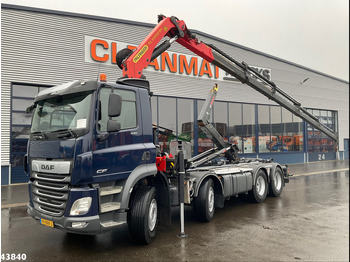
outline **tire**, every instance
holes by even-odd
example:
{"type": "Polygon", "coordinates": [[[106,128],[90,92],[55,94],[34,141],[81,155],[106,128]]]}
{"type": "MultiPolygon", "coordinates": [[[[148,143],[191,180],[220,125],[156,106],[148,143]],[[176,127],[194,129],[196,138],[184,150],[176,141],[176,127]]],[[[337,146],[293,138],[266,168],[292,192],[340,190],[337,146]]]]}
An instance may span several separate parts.
{"type": "Polygon", "coordinates": [[[133,197],[131,201],[130,209],[128,215],[128,222],[129,230],[132,240],[137,243],[142,244],[150,244],[154,239],[156,235],[156,231],[158,223],[158,206],[156,196],[156,190],[154,187],[146,186],[141,186],[137,191],[133,197]]]}
{"type": "Polygon", "coordinates": [[[212,179],[209,179],[203,182],[203,183],[200,187],[198,195],[195,199],[194,202],[194,210],[197,217],[200,221],[207,222],[211,221],[214,215],[215,211],[215,200],[214,183],[212,179]]]}
{"type": "Polygon", "coordinates": [[[269,195],[275,197],[277,197],[281,195],[283,190],[283,174],[281,169],[280,168],[276,168],[276,169],[271,180],[271,182],[269,185],[269,195]]]}
{"type": "Polygon", "coordinates": [[[248,196],[251,201],[254,202],[258,203],[263,202],[266,198],[268,190],[268,185],[266,175],[264,171],[263,170],[259,170],[255,178],[255,182],[251,191],[248,192],[248,196]]]}

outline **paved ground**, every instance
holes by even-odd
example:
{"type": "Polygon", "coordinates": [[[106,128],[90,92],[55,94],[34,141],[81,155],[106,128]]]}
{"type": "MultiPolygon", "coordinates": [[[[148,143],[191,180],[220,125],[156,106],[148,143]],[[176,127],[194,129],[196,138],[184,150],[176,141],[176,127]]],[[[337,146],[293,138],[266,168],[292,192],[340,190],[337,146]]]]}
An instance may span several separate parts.
{"type": "Polygon", "coordinates": [[[190,206],[185,209],[185,230],[189,237],[181,239],[176,236],[179,232],[179,209],[173,210],[173,227],[160,227],[156,240],[150,246],[137,246],[131,242],[126,227],[99,236],[82,236],[69,234],[40,225],[26,214],[27,190],[26,185],[2,186],[1,232],[1,254],[25,254],[28,261],[171,261],[349,261],[349,160],[344,161],[332,161],[290,165],[290,169],[294,176],[284,189],[282,196],[278,198],[267,198],[264,203],[257,204],[247,203],[236,197],[226,202],[224,209],[217,209],[213,220],[209,223],[200,223],[195,220],[190,206]]]}

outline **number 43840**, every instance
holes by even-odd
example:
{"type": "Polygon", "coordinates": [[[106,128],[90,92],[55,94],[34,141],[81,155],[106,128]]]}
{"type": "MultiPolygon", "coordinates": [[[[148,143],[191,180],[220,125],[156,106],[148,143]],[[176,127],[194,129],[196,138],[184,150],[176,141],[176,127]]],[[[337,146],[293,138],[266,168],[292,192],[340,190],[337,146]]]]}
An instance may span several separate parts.
{"type": "Polygon", "coordinates": [[[27,256],[27,255],[23,253],[24,254],[4,253],[2,254],[1,255],[1,260],[4,261],[9,261],[22,260],[26,260],[27,256]]]}

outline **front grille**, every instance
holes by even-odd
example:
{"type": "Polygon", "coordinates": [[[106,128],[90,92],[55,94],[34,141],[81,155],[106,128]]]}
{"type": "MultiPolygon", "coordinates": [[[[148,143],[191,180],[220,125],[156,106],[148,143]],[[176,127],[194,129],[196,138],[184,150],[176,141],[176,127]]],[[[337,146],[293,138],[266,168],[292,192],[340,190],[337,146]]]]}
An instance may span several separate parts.
{"type": "Polygon", "coordinates": [[[38,172],[33,172],[31,177],[35,179],[32,184],[32,191],[34,206],[34,208],[40,212],[53,216],[62,216],[65,211],[68,198],[69,186],[71,179],[70,174],[58,174],[38,172]]]}

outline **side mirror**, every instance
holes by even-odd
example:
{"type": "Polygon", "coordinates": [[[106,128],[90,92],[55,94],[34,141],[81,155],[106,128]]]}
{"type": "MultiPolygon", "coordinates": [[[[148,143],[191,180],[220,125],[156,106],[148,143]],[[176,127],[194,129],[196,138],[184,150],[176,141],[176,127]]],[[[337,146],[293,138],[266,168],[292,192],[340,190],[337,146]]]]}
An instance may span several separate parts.
{"type": "Polygon", "coordinates": [[[116,120],[109,119],[107,123],[107,132],[118,132],[121,128],[121,127],[120,123],[116,120]]]}
{"type": "Polygon", "coordinates": [[[32,113],[32,111],[36,108],[36,104],[34,104],[32,105],[27,108],[26,109],[26,113],[29,114],[27,113],[32,113]]]}
{"type": "Polygon", "coordinates": [[[108,111],[108,116],[111,117],[116,117],[120,116],[121,112],[122,99],[120,95],[113,93],[112,92],[109,96],[108,111]]]}

